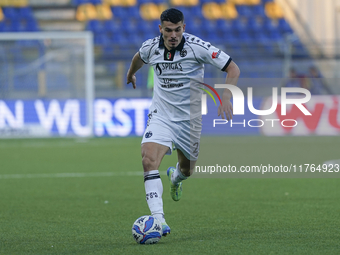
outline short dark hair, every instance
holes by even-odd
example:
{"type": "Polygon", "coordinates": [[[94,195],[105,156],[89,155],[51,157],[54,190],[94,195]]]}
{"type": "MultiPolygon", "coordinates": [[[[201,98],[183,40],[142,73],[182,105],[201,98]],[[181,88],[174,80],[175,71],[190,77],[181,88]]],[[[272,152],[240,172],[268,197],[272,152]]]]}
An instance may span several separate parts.
{"type": "Polygon", "coordinates": [[[164,11],[163,11],[160,17],[161,22],[166,21],[168,21],[175,24],[182,21],[184,24],[184,17],[183,13],[179,10],[174,8],[170,8],[164,11]]]}

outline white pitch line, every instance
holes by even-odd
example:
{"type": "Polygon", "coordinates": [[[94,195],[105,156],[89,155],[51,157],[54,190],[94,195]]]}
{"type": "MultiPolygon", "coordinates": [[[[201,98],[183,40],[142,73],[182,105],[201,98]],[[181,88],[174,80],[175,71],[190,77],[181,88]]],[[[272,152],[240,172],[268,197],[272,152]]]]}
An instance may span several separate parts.
{"type": "Polygon", "coordinates": [[[48,178],[72,178],[93,177],[102,177],[123,176],[141,176],[143,175],[143,171],[138,171],[140,172],[107,172],[87,173],[59,173],[51,174],[47,173],[39,174],[2,174],[0,175],[0,179],[17,179],[48,178]]]}

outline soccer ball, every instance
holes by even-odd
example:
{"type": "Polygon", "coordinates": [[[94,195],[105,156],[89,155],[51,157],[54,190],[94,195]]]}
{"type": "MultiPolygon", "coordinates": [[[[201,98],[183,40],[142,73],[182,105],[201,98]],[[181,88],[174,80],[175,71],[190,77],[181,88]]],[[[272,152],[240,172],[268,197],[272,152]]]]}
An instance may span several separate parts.
{"type": "Polygon", "coordinates": [[[146,215],[147,216],[142,216],[137,219],[133,224],[132,229],[132,233],[133,237],[137,243],[142,244],[153,244],[157,243],[160,239],[162,235],[162,226],[161,222],[157,219],[155,217],[146,215]]]}

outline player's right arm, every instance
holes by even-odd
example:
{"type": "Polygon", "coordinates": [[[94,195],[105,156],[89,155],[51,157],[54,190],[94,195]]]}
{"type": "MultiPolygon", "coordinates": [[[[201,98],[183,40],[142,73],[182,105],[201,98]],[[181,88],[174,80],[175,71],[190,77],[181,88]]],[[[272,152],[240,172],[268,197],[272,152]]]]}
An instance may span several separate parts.
{"type": "Polygon", "coordinates": [[[131,63],[130,67],[127,73],[127,84],[132,83],[134,90],[136,87],[136,79],[135,74],[144,64],[143,60],[141,59],[140,54],[138,51],[134,56],[131,63]]]}
{"type": "MultiPolygon", "coordinates": [[[[211,64],[216,67],[222,71],[227,72],[226,84],[231,84],[237,86],[237,82],[240,75],[240,70],[236,63],[232,61],[231,57],[227,54],[221,50],[212,45],[208,42],[203,42],[200,38],[193,37],[195,40],[189,39],[189,43],[191,43],[195,48],[195,56],[197,56],[198,61],[202,63],[207,63],[211,64]]],[[[222,97],[222,104],[218,108],[218,116],[221,116],[222,119],[226,119],[229,121],[232,117],[233,111],[232,104],[230,101],[232,97],[232,92],[228,89],[224,89],[222,97]]]]}

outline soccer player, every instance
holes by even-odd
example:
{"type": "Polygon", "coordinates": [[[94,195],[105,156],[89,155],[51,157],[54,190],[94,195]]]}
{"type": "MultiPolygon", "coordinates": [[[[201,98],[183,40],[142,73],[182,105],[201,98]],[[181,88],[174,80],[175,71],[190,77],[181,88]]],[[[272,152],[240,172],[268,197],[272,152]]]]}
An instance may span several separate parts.
{"type": "MultiPolygon", "coordinates": [[[[150,64],[154,70],[154,94],[149,113],[149,118],[142,142],[141,149],[144,174],[144,180],[147,202],[152,215],[161,221],[163,228],[163,237],[170,233],[170,229],[165,220],[164,216],[162,195],[163,188],[158,169],[164,155],[172,153],[173,147],[177,150],[178,161],[176,167],[169,167],[167,173],[170,184],[170,193],[173,200],[178,202],[182,195],[182,181],[186,180],[193,172],[198,156],[202,121],[201,112],[202,81],[203,81],[205,63],[211,64],[223,71],[227,72],[226,83],[236,85],[240,72],[238,67],[227,54],[210,44],[193,35],[185,33],[184,17],[181,11],[171,8],[164,11],[160,17],[161,24],[159,26],[160,36],[148,40],[143,43],[139,51],[134,56],[127,74],[127,84],[131,83],[136,89],[136,80],[135,73],[145,64],[150,64]]],[[[222,103],[218,109],[218,115],[229,120],[232,116],[231,92],[225,88],[222,97],[222,103]]]]}

